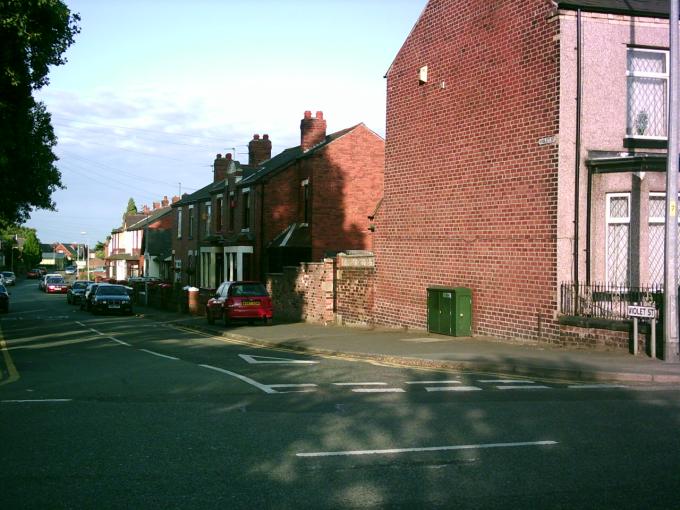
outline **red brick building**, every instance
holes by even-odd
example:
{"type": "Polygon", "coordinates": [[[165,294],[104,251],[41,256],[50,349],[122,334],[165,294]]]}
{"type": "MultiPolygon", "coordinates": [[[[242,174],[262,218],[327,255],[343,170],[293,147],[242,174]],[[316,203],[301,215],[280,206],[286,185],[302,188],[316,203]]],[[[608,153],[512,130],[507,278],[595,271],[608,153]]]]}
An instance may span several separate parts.
{"type": "Polygon", "coordinates": [[[663,230],[664,173],[667,141],[665,132],[668,40],[667,3],[618,0],[430,0],[387,72],[387,133],[384,201],[377,215],[375,314],[377,323],[426,328],[427,287],[434,285],[470,287],[473,293],[473,333],[524,339],[558,341],[562,324],[560,282],[576,283],[602,281],[627,286],[656,281],[659,273],[659,232],[663,230]]]}
{"type": "Polygon", "coordinates": [[[384,159],[384,140],[364,125],[360,124],[328,135],[322,113],[305,112],[301,125],[301,143],[271,158],[271,142],[268,135],[255,135],[249,144],[249,165],[242,165],[228,156],[224,158],[218,155],[214,165],[215,171],[212,183],[174,204],[173,264],[178,281],[206,288],[215,288],[222,280],[263,279],[267,272],[281,271],[283,265],[296,265],[303,261],[321,260],[325,254],[348,250],[371,250],[371,236],[368,219],[382,195],[384,159]]]}

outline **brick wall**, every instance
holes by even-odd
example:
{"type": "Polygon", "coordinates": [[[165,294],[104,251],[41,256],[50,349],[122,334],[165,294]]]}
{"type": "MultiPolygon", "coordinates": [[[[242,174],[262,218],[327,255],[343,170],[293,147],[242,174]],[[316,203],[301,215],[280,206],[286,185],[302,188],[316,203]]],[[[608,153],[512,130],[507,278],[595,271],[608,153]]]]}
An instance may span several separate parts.
{"type": "Polygon", "coordinates": [[[335,285],[336,305],[336,322],[343,325],[362,326],[371,326],[375,323],[373,317],[374,301],[375,271],[375,259],[373,254],[362,254],[352,255],[338,254],[335,285]]]}
{"type": "Polygon", "coordinates": [[[560,337],[556,317],[557,284],[556,280],[557,144],[538,144],[539,139],[558,134],[559,47],[558,28],[550,2],[543,0],[431,0],[392,64],[387,77],[387,127],[384,199],[375,226],[376,275],[375,314],[378,323],[424,329],[426,325],[426,288],[431,285],[464,286],[473,290],[473,333],[534,341],[560,337]],[[427,82],[419,81],[419,68],[428,67],[427,82]]]}
{"type": "Polygon", "coordinates": [[[274,311],[276,318],[291,321],[302,321],[325,324],[330,324],[334,322],[333,304],[333,259],[327,259],[322,262],[302,264],[298,267],[285,267],[283,273],[267,275],[267,285],[273,300],[274,311]]]}

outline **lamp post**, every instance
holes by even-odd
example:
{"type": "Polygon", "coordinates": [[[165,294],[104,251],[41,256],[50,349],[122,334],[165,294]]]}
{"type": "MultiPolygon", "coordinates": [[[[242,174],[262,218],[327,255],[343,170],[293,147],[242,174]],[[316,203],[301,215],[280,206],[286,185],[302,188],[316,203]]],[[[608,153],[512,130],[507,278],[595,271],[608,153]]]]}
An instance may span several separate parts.
{"type": "Polygon", "coordinates": [[[89,268],[89,240],[87,234],[87,232],[83,231],[82,230],[81,235],[85,236],[85,240],[86,242],[84,251],[84,255],[86,260],[86,280],[90,281],[89,268]]]}

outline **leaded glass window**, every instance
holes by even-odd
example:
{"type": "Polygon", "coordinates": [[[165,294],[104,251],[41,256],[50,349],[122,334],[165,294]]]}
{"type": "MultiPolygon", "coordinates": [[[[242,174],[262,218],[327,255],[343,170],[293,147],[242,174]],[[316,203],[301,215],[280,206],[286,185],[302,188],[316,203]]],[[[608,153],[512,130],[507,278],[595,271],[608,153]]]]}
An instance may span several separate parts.
{"type": "Polygon", "coordinates": [[[629,48],[627,58],[628,102],[627,115],[627,136],[642,137],[663,138],[667,136],[668,86],[668,52],[660,50],[629,48]]]}

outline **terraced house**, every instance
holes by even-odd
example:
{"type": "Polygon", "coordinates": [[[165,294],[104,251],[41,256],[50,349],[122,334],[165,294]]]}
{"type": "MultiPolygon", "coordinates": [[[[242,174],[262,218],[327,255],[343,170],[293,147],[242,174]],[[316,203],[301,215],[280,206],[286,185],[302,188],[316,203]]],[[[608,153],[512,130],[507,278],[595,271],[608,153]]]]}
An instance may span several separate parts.
{"type": "Polygon", "coordinates": [[[282,271],[283,266],[321,260],[326,255],[345,250],[363,250],[372,248],[368,218],[382,195],[382,180],[384,161],[384,140],[361,123],[331,134],[326,134],[326,122],[321,111],[314,116],[308,110],[300,123],[300,144],[271,157],[271,142],[268,135],[255,135],[249,144],[249,165],[242,165],[231,157],[218,155],[214,164],[214,178],[211,184],[173,204],[175,227],[173,238],[173,259],[176,281],[205,288],[215,288],[223,280],[253,279],[262,280],[268,272],[282,271]]]}
{"type": "Polygon", "coordinates": [[[376,245],[377,279],[375,309],[376,322],[422,328],[426,326],[427,287],[434,285],[461,286],[473,289],[473,333],[554,342],[599,342],[603,335],[588,327],[575,334],[567,317],[575,312],[564,307],[567,301],[589,301],[589,315],[605,303],[594,303],[591,295],[573,296],[573,289],[598,282],[627,288],[662,282],[663,238],[668,109],[668,2],[652,0],[430,0],[387,72],[387,122],[385,196],[377,218],[376,245]],[[559,292],[563,281],[571,291],[559,292]]]}

